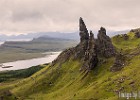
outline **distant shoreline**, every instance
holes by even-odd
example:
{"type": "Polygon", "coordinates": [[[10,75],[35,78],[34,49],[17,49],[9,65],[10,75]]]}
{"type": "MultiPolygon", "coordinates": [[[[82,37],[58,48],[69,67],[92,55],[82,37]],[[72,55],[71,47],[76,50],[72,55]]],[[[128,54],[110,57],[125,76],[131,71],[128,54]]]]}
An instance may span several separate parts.
{"type": "Polygon", "coordinates": [[[17,70],[29,68],[33,66],[35,66],[43,64],[52,62],[55,58],[56,59],[61,52],[61,51],[57,52],[49,52],[43,55],[46,55],[43,57],[34,58],[23,60],[18,60],[10,62],[2,63],[4,66],[12,66],[14,67],[10,67],[8,68],[9,67],[5,68],[0,68],[0,71],[13,70],[17,70]]]}

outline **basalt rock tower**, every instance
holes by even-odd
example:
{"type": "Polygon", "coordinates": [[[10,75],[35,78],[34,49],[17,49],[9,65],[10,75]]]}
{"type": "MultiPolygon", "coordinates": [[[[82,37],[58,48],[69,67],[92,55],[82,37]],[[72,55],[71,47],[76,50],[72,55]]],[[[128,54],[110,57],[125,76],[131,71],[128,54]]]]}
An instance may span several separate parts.
{"type": "Polygon", "coordinates": [[[110,37],[106,35],[106,29],[102,27],[101,27],[99,31],[98,32],[97,38],[98,36],[97,40],[96,45],[97,43],[98,54],[104,57],[110,57],[115,55],[115,49],[111,41],[110,37]]]}
{"type": "Polygon", "coordinates": [[[92,31],[90,31],[90,36],[89,34],[85,24],[82,18],[80,18],[79,21],[79,27],[80,25],[79,29],[80,33],[79,31],[80,39],[79,48],[83,50],[83,58],[84,62],[82,68],[81,66],[81,70],[91,70],[95,67],[97,66],[98,62],[97,54],[96,49],[96,45],[94,37],[94,33],[93,35],[92,31]]]}

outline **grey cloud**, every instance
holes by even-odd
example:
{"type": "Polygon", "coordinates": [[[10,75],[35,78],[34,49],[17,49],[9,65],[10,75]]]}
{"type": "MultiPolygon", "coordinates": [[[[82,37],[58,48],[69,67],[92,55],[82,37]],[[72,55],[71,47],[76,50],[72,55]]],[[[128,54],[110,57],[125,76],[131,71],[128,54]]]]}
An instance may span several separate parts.
{"type": "Polygon", "coordinates": [[[11,19],[14,21],[24,21],[29,20],[27,21],[32,20],[37,20],[43,18],[42,14],[38,12],[20,12],[16,13],[12,13],[11,19]]]}
{"type": "Polygon", "coordinates": [[[83,17],[89,29],[98,30],[100,26],[104,26],[108,28],[106,29],[113,30],[123,30],[123,29],[139,27],[140,25],[140,12],[139,14],[140,5],[139,7],[140,1],[138,0],[1,0],[0,3],[0,33],[24,33],[28,32],[45,31],[59,31],[63,32],[64,31],[68,32],[73,31],[77,31],[78,29],[78,21],[79,17],[83,17]]]}

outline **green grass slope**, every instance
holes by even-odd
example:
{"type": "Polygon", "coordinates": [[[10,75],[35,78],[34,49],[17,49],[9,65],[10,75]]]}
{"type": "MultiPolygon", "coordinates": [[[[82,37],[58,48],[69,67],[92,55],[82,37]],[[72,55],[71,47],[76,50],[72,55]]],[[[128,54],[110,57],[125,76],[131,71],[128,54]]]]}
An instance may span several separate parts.
{"type": "Polygon", "coordinates": [[[26,69],[14,70],[8,71],[4,71],[0,72],[0,82],[6,82],[9,81],[7,82],[13,81],[19,79],[26,78],[30,76],[36,72],[42,69],[42,67],[43,69],[45,65],[37,65],[39,66],[34,66],[26,69]]]}
{"type": "Polygon", "coordinates": [[[80,72],[79,69],[80,65],[81,67],[80,61],[68,61],[64,63],[61,67],[58,65],[51,67],[47,66],[43,69],[32,76],[28,78],[15,83],[8,87],[12,88],[10,90],[14,96],[15,95],[18,98],[22,100],[22,99],[26,100],[30,99],[41,100],[77,100],[81,99],[81,100],[85,99],[89,100],[91,99],[102,100],[106,99],[107,100],[118,100],[118,96],[116,92],[114,91],[117,91],[122,88],[124,88],[124,91],[129,91],[127,92],[136,91],[140,88],[139,83],[140,85],[140,80],[139,72],[140,64],[139,59],[140,61],[140,56],[135,56],[130,62],[124,69],[118,72],[114,73],[109,71],[110,66],[111,66],[114,59],[112,58],[108,59],[105,64],[100,65],[95,68],[96,69],[92,71],[88,74],[85,72],[80,72]]]}
{"type": "MultiPolygon", "coordinates": [[[[22,100],[125,100],[125,98],[118,98],[118,91],[127,92],[127,93],[132,92],[137,92],[140,88],[140,56],[140,50],[138,46],[140,42],[140,39],[138,39],[134,38],[132,33],[130,34],[129,32],[129,34],[132,38],[125,40],[120,37],[113,37],[112,39],[113,43],[116,47],[118,50],[123,49],[127,60],[126,63],[121,71],[115,72],[110,72],[110,68],[112,65],[114,61],[114,60],[113,56],[112,58],[105,59],[105,61],[101,63],[93,70],[88,73],[79,70],[82,65],[82,61],[80,59],[74,60],[70,59],[60,65],[61,61],[53,66],[48,65],[44,68],[31,76],[22,80],[18,80],[10,83],[2,83],[0,86],[0,95],[2,95],[3,91],[10,91],[11,95],[12,96],[8,96],[8,100],[17,100],[15,99],[22,100]]],[[[7,96],[3,97],[7,99],[7,96]]]]}
{"type": "Polygon", "coordinates": [[[140,39],[135,37],[135,36],[134,32],[129,32],[128,34],[127,32],[128,38],[128,40],[124,40],[122,33],[121,35],[117,35],[112,38],[113,45],[117,48],[119,49],[128,50],[132,50],[136,48],[140,45],[140,39]]]}

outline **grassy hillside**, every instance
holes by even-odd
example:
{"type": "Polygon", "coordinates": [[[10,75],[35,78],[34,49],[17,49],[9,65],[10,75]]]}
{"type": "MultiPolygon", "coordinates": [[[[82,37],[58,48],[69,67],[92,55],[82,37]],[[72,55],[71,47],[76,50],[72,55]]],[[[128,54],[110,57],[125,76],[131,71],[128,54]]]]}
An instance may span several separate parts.
{"type": "Polygon", "coordinates": [[[5,82],[10,81],[8,82],[13,81],[19,79],[26,78],[30,76],[36,72],[42,69],[42,67],[43,69],[45,65],[48,65],[46,64],[44,65],[32,66],[32,67],[25,69],[18,70],[4,71],[0,72],[0,82],[5,82]]]}
{"type": "Polygon", "coordinates": [[[127,34],[131,36],[128,40],[124,40],[121,36],[116,36],[112,38],[113,43],[118,50],[122,49],[124,54],[126,58],[126,62],[123,69],[121,71],[115,72],[111,72],[110,69],[113,63],[115,58],[114,57],[110,58],[104,59],[105,61],[98,64],[98,66],[93,70],[88,73],[85,71],[81,71],[79,70],[82,65],[83,61],[79,59],[75,60],[72,59],[74,55],[73,56],[72,55],[70,60],[68,60],[61,64],[61,61],[54,65],[55,66],[47,65],[41,70],[29,77],[21,80],[14,81],[10,83],[2,83],[0,87],[0,95],[4,95],[3,99],[4,97],[8,100],[16,100],[17,98],[20,100],[28,100],[32,99],[39,100],[125,100],[125,98],[118,98],[118,91],[127,92],[127,93],[132,92],[137,92],[140,88],[140,56],[140,51],[139,47],[140,39],[133,36],[133,33],[129,33],[127,34]],[[10,92],[10,96],[4,94],[4,92],[10,92]]]}
{"type": "Polygon", "coordinates": [[[139,45],[140,47],[140,39],[135,37],[135,33],[134,32],[131,32],[127,33],[128,38],[129,39],[125,40],[123,34],[114,36],[112,39],[112,41],[115,47],[119,49],[126,50],[131,50],[137,48],[139,45]]]}

